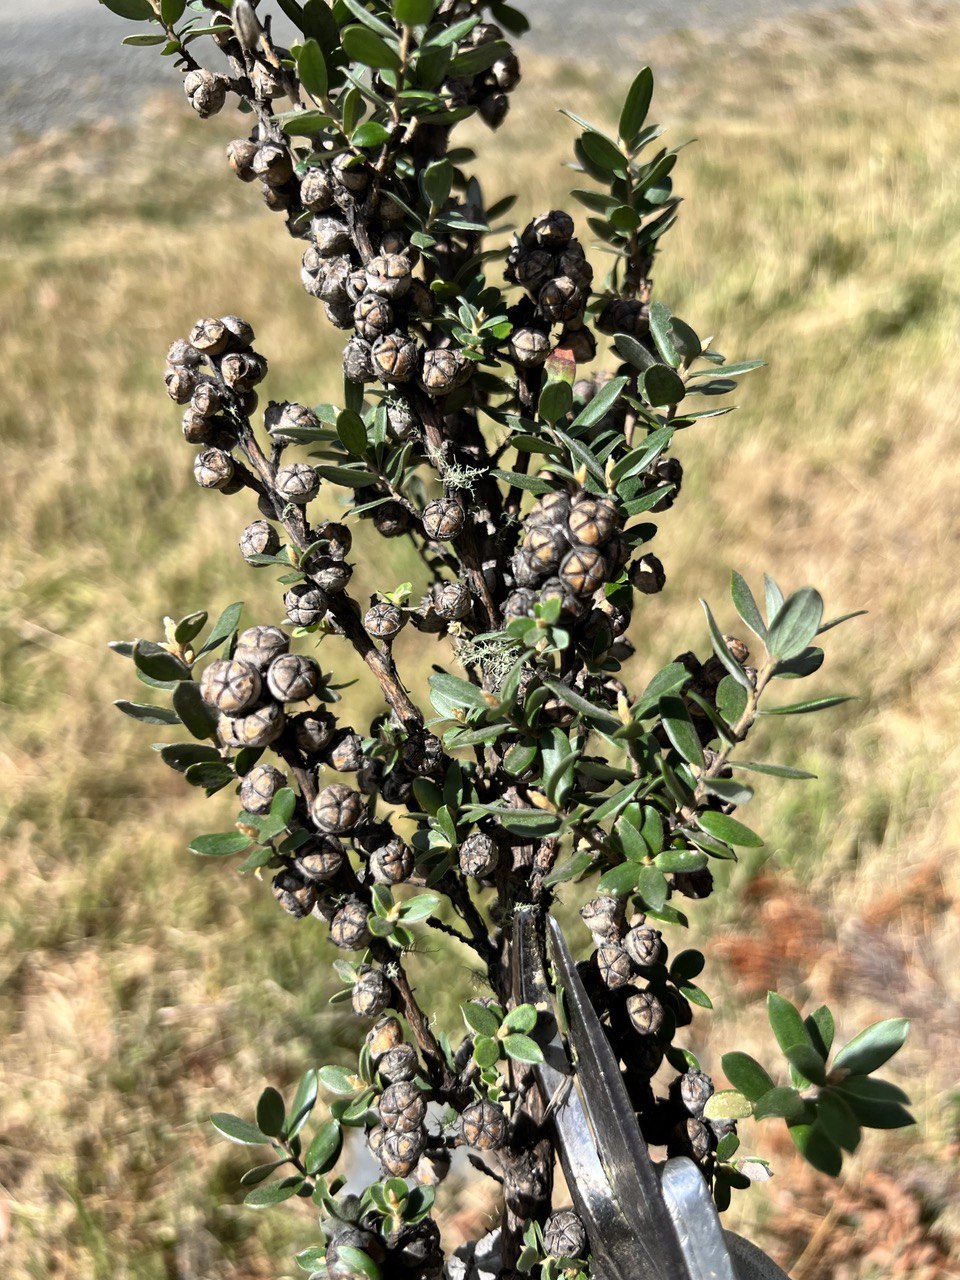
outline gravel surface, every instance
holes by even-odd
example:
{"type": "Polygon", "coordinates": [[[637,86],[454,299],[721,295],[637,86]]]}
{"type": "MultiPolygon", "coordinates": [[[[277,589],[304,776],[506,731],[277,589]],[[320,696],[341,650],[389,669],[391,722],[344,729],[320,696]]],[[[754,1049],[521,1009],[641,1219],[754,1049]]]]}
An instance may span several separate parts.
{"type": "MultiPolygon", "coordinates": [[[[0,0],[0,102],[4,109],[6,128],[0,147],[8,147],[30,135],[105,115],[129,115],[143,94],[170,80],[170,66],[152,49],[121,47],[122,36],[138,29],[136,24],[124,22],[92,0],[0,0]]],[[[841,0],[525,0],[523,7],[534,25],[529,45],[551,52],[574,49],[599,61],[612,56],[622,42],[633,46],[652,36],[679,29],[725,30],[789,17],[791,11],[837,6],[841,0]]]]}

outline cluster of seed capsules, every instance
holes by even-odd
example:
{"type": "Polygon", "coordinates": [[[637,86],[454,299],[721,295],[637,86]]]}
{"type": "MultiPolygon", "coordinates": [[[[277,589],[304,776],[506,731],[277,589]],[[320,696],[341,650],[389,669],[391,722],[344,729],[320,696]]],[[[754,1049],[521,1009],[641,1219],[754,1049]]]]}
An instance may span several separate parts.
{"type": "MultiPolygon", "coordinates": [[[[523,522],[521,540],[510,567],[515,587],[504,603],[505,621],[533,615],[535,605],[559,599],[561,620],[592,656],[626,656],[630,649],[623,638],[631,620],[630,605],[615,604],[606,594],[606,585],[620,579],[632,553],[622,534],[623,522],[615,499],[582,491],[570,495],[556,491],[540,498],[523,522]]],[[[647,595],[661,590],[666,579],[660,561],[649,553],[632,563],[628,577],[633,588],[647,595]]]]}
{"type": "Polygon", "coordinates": [[[580,967],[597,1012],[608,1017],[610,1039],[615,1052],[625,1067],[624,1079],[647,1143],[666,1147],[669,1155],[688,1155],[702,1165],[709,1160],[720,1138],[733,1129],[733,1122],[705,1120],[702,1112],[715,1089],[709,1076],[694,1068],[678,1074],[665,1097],[655,1096],[650,1081],[660,1068],[677,1028],[691,1023],[691,1007],[667,973],[668,951],[660,931],[648,924],[642,913],[627,920],[624,898],[601,894],[585,904],[580,913],[594,938],[595,952],[580,967]]]}
{"type": "Polygon", "coordinates": [[[570,349],[578,365],[589,363],[596,356],[596,343],[584,320],[593,280],[593,270],[579,241],[574,239],[574,220],[564,211],[554,210],[541,214],[528,224],[508,253],[505,275],[508,281],[523,288],[527,295],[508,312],[514,328],[510,339],[511,354],[519,366],[530,369],[543,365],[554,347],[551,334],[560,327],[559,343],[570,349]]]}

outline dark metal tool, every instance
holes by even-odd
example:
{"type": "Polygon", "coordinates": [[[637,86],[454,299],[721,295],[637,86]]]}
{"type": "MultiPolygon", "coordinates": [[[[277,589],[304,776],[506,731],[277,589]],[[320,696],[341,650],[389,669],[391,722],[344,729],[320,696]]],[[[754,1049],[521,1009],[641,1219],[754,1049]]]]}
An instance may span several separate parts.
{"type": "Polygon", "coordinates": [[[556,1135],[557,1150],[575,1207],[585,1224],[591,1247],[596,1280],[787,1280],[783,1272],[755,1247],[723,1230],[704,1180],[693,1161],[679,1158],[655,1165],[642,1136],[617,1061],[581,981],[558,923],[549,917],[549,944],[558,1001],[562,998],[572,1062],[557,1024],[549,977],[545,970],[533,911],[519,911],[513,931],[523,999],[539,1008],[538,1039],[546,1060],[533,1069],[556,1135]]]}

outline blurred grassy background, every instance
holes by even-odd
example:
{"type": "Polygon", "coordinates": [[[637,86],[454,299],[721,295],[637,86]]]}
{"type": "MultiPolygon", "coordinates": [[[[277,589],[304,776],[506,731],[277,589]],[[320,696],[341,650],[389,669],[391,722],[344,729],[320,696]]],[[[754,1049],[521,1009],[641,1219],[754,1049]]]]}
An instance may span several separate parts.
{"type": "MultiPolygon", "coordinates": [[[[157,633],[160,615],[248,600],[253,621],[276,613],[273,582],[239,565],[234,541],[249,512],[198,491],[160,377],[165,346],[199,315],[235,311],[252,319],[272,367],[266,394],[309,401],[337,394],[339,341],[297,282],[298,248],[221,160],[236,122],[198,123],[172,95],[134,121],[46,139],[1,161],[0,262],[2,771],[0,942],[0,1261],[11,1280],[220,1280],[293,1275],[290,1246],[311,1242],[310,1209],[254,1214],[237,1206],[242,1152],[215,1141],[202,1122],[211,1109],[247,1109],[265,1080],[288,1087],[306,1065],[334,1057],[341,1024],[328,1010],[329,957],[313,925],[286,926],[263,887],[185,853],[188,838],[230,822],[230,798],[205,803],[149,754],[150,731],[121,720],[110,703],[132,692],[131,670],[104,650],[107,639],[157,633]]],[[[815,770],[816,784],[765,782],[751,818],[769,842],[695,918],[716,959],[708,986],[724,1013],[698,1016],[688,1042],[713,1067],[726,1047],[766,1048],[761,999],[766,987],[835,1004],[842,1034],[888,1013],[910,1015],[915,1031],[892,1073],[915,1097],[919,1129],[867,1139],[838,1189],[800,1168],[775,1132],[751,1128],[744,1147],[774,1160],[779,1178],[741,1199],[742,1219],[798,1280],[957,1276],[950,1257],[960,1238],[960,1091],[957,1086],[960,796],[960,617],[958,279],[960,264],[960,13],[953,7],[894,5],[798,22],[791,31],[740,44],[677,39],[644,52],[662,73],[654,114],[699,143],[683,155],[678,184],[686,200],[657,274],[658,294],[733,357],[766,356],[771,366],[742,384],[742,411],[684,439],[685,489],[656,548],[667,564],[668,590],[637,612],[637,679],[706,637],[696,596],[709,596],[726,626],[729,568],[822,587],[831,613],[867,606],[870,615],[831,635],[820,690],[856,692],[858,700],[820,718],[777,722],[754,752],[815,770]]],[[[617,91],[595,71],[530,60],[510,118],[495,140],[482,136],[484,185],[493,198],[521,183],[518,221],[564,198],[570,134],[554,107],[574,102],[587,116],[614,118],[617,91]]],[[[474,1187],[448,1210],[449,1229],[478,1227],[485,1204],[474,1187]]],[[[332,640],[320,658],[350,676],[356,670],[332,640]]],[[[361,542],[360,582],[375,583],[361,542]]]]}

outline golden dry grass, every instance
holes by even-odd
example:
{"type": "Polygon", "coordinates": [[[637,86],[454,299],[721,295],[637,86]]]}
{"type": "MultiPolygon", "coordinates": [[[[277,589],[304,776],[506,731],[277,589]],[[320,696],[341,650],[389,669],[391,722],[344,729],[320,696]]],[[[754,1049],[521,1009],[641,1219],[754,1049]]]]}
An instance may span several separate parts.
{"type": "MultiPolygon", "coordinates": [[[[163,99],[135,124],[50,140],[3,161],[0,265],[2,762],[0,1256],[10,1280],[265,1277],[293,1273],[289,1243],[309,1241],[310,1217],[276,1211],[258,1217],[236,1207],[237,1150],[213,1142],[200,1121],[219,1105],[242,1110],[265,1080],[287,1086],[305,1065],[330,1056],[341,1028],[327,1008],[327,953],[308,929],[285,928],[263,891],[183,852],[191,835],[230,820],[229,800],[204,804],[145,750],[150,733],[120,720],[109,703],[130,693],[130,669],[104,653],[108,638],[154,633],[160,615],[244,599],[266,614],[274,584],[237,566],[233,542],[244,517],[198,491],[158,374],[166,344],[199,314],[235,310],[252,318],[272,369],[266,392],[310,401],[336,392],[337,341],[296,282],[297,248],[221,164],[226,125],[191,123],[177,99],[163,99]]],[[[793,1263],[830,1208],[826,1229],[796,1268],[796,1280],[950,1275],[946,1254],[959,1241],[957,1092],[960,796],[959,595],[960,367],[955,360],[960,258],[960,15],[946,8],[878,9],[805,24],[789,36],[737,50],[670,45],[656,114],[700,142],[684,155],[679,182],[686,201],[657,278],[661,295],[736,358],[765,354],[771,367],[743,383],[742,410],[683,441],[686,489],[661,538],[669,589],[638,620],[638,678],[688,646],[705,647],[697,595],[707,595],[732,624],[724,598],[729,568],[822,587],[833,613],[864,605],[871,615],[832,635],[821,687],[856,692],[859,700],[823,717],[777,723],[765,736],[766,755],[813,769],[818,783],[764,785],[752,816],[770,843],[732,873],[738,897],[717,895],[698,926],[723,958],[707,985],[726,1012],[698,1018],[691,1043],[711,1065],[729,1047],[763,1048],[762,989],[832,1000],[844,1032],[892,1011],[913,1016],[915,1032],[894,1073],[916,1097],[919,1130],[870,1138],[847,1168],[840,1197],[823,1179],[803,1176],[770,1130],[751,1131],[745,1145],[773,1158],[782,1175],[741,1210],[783,1262],[793,1263]]],[[[563,196],[568,133],[552,109],[577,94],[587,115],[613,112],[614,92],[535,64],[484,166],[491,194],[522,185],[518,220],[563,196]]]]}

